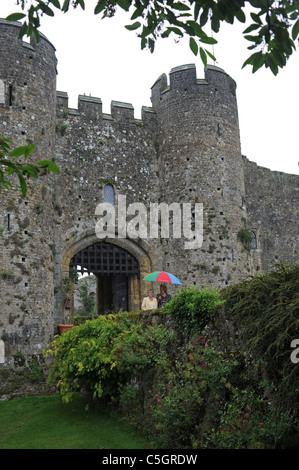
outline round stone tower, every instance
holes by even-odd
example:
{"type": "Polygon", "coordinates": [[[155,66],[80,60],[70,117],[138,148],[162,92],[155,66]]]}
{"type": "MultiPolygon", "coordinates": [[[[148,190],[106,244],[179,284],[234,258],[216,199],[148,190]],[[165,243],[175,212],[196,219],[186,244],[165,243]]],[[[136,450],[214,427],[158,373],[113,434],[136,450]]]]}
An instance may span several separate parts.
{"type": "MultiPolygon", "coordinates": [[[[181,203],[202,204],[203,212],[203,241],[200,248],[185,249],[183,241],[173,239],[165,240],[165,256],[163,268],[178,275],[185,284],[224,286],[243,277],[247,267],[247,254],[239,240],[237,234],[244,226],[246,219],[245,196],[236,94],[236,85],[233,79],[217,66],[207,66],[204,79],[197,79],[195,65],[190,64],[174,68],[170,73],[170,82],[168,86],[166,74],[161,75],[152,88],[152,104],[157,114],[158,124],[158,132],[159,174],[161,182],[161,200],[170,204],[174,202],[181,203]]],[[[196,229],[196,216],[193,209],[191,228],[196,229]]]]}
{"type": "MultiPolygon", "coordinates": [[[[44,171],[39,180],[27,179],[28,189],[26,197],[22,197],[17,178],[11,180],[13,187],[8,190],[3,190],[0,196],[1,203],[0,227],[4,228],[0,245],[1,270],[0,274],[1,296],[6,302],[1,304],[0,321],[0,335],[5,345],[5,359],[10,362],[13,354],[22,351],[22,354],[38,354],[53,336],[53,253],[55,249],[53,242],[53,232],[55,221],[52,215],[55,198],[55,176],[44,171]]],[[[20,24],[0,19],[0,39],[1,43],[0,56],[0,134],[13,141],[12,148],[22,145],[35,144],[35,150],[27,162],[32,163],[39,160],[52,159],[54,155],[55,135],[56,77],[56,63],[55,48],[42,33],[38,44],[32,40],[28,42],[19,39],[20,24]]]]}

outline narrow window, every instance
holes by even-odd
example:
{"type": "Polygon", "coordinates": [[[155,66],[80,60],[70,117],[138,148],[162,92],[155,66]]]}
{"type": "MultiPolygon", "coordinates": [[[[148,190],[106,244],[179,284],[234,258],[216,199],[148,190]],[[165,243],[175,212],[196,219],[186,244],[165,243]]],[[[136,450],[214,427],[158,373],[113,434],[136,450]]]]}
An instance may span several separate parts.
{"type": "Polygon", "coordinates": [[[3,80],[0,79],[0,104],[5,104],[5,89],[3,80]]]}
{"type": "Polygon", "coordinates": [[[250,249],[257,249],[257,240],[255,232],[251,231],[251,236],[250,249]]]}
{"type": "Polygon", "coordinates": [[[108,184],[106,184],[104,188],[104,201],[105,203],[109,203],[113,205],[114,205],[114,188],[112,185],[108,184]]]}
{"type": "Polygon", "coordinates": [[[9,86],[9,106],[12,106],[13,96],[13,87],[11,83],[9,86]]]}
{"type": "Polygon", "coordinates": [[[4,341],[0,339],[0,362],[1,364],[5,363],[5,348],[4,341]]]}

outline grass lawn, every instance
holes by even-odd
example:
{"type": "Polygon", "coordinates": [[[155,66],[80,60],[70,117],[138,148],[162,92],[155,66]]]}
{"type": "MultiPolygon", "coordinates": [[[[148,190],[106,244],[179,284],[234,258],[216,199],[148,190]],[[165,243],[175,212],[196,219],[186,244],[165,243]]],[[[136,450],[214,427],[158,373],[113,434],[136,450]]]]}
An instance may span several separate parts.
{"type": "Polygon", "coordinates": [[[146,438],[140,435],[127,421],[105,413],[92,407],[85,411],[86,399],[78,393],[68,405],[62,403],[60,395],[38,396],[16,399],[0,403],[0,449],[145,449],[146,438]]]}

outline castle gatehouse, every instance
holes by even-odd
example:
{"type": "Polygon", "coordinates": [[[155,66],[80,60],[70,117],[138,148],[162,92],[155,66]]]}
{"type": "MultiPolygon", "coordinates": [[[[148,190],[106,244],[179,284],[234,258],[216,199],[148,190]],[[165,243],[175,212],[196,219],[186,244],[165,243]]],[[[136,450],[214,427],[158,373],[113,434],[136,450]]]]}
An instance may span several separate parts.
{"type": "MultiPolygon", "coordinates": [[[[97,314],[121,309],[138,310],[150,284],[143,280],[149,272],[164,270],[175,274],[183,284],[221,288],[262,271],[267,272],[278,261],[292,263],[298,260],[299,177],[260,167],[241,155],[237,101],[236,83],[225,71],[215,66],[207,66],[204,77],[198,79],[194,63],[173,68],[168,75],[162,74],[151,88],[152,107],[143,107],[141,119],[135,119],[132,104],[112,100],[110,114],[102,112],[101,98],[79,95],[77,109],[69,108],[67,91],[56,91],[56,59],[54,45],[42,34],[38,45],[33,39],[28,43],[18,39],[20,24],[0,20],[0,134],[13,140],[15,146],[34,143],[36,147],[31,160],[50,159],[60,167],[60,175],[45,173],[36,181],[28,181],[28,193],[24,198],[17,187],[1,193],[0,227],[4,228],[0,242],[0,285],[1,299],[0,322],[0,362],[8,364],[19,350],[24,354],[39,354],[56,333],[58,324],[72,322],[73,302],[71,294],[72,272],[95,274],[97,314]],[[186,249],[184,239],[172,236],[173,224],[170,219],[168,237],[151,238],[149,233],[134,237],[121,238],[116,230],[114,237],[98,238],[95,232],[97,217],[95,212],[98,205],[104,203],[116,206],[121,196],[126,196],[126,205],[136,204],[148,211],[151,204],[191,204],[190,223],[194,227],[196,203],[202,206],[202,242],[200,247],[186,249]]],[[[170,286],[170,294],[175,293],[175,287],[170,286]]]]}

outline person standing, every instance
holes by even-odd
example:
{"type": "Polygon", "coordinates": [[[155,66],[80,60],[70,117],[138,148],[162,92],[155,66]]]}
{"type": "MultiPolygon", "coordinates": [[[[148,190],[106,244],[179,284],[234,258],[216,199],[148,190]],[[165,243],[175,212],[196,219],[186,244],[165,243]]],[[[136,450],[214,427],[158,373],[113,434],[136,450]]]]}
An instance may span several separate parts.
{"type": "Polygon", "coordinates": [[[172,300],[170,294],[167,294],[167,287],[165,284],[161,284],[160,287],[160,294],[157,295],[158,307],[159,308],[163,308],[165,304],[166,303],[172,300]]]}
{"type": "Polygon", "coordinates": [[[157,307],[157,299],[153,297],[153,292],[154,291],[150,290],[148,292],[148,297],[145,297],[143,300],[141,308],[143,310],[149,310],[156,309],[157,307]]]}

